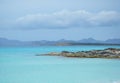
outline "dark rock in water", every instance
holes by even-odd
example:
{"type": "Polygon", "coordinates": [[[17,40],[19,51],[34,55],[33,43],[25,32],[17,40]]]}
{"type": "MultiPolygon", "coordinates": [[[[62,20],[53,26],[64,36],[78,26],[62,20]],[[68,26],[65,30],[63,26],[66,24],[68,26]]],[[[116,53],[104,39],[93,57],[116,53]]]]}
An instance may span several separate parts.
{"type": "Polygon", "coordinates": [[[108,48],[104,50],[115,50],[120,51],[120,49],[114,48],[108,48]]]}
{"type": "Polygon", "coordinates": [[[69,51],[62,51],[62,53],[69,53],[69,51]]]}
{"type": "Polygon", "coordinates": [[[108,49],[101,50],[97,50],[85,51],[71,52],[67,51],[63,51],[59,53],[60,52],[53,52],[45,54],[42,55],[56,56],[60,56],[69,57],[74,57],[87,58],[120,58],[120,49],[112,48],[106,48],[108,49]]]}

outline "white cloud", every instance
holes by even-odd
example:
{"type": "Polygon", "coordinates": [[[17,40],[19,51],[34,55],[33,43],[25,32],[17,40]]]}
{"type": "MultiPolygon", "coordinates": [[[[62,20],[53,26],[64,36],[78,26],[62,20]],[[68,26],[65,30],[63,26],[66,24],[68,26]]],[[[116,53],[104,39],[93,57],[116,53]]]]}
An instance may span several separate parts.
{"type": "Polygon", "coordinates": [[[113,26],[111,25],[115,26],[120,24],[120,13],[112,11],[103,11],[99,13],[90,18],[91,25],[92,23],[95,27],[95,25],[98,26],[113,26]]]}
{"type": "Polygon", "coordinates": [[[48,28],[53,29],[51,28],[55,29],[66,28],[79,27],[77,28],[86,27],[90,27],[109,26],[107,27],[112,26],[119,26],[120,24],[120,14],[119,12],[111,11],[104,11],[96,13],[93,13],[82,10],[78,10],[80,11],[64,11],[56,12],[49,14],[37,14],[24,16],[17,19],[16,20],[14,24],[14,28],[15,27],[23,29],[35,29],[48,28]]]}

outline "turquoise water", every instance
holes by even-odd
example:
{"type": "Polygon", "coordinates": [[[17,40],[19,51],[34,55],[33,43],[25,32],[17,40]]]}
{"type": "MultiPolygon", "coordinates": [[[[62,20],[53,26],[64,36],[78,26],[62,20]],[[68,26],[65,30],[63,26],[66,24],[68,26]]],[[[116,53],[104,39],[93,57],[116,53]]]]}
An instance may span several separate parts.
{"type": "Polygon", "coordinates": [[[81,46],[51,46],[33,47],[22,47],[2,48],[1,46],[0,51],[0,83],[120,83],[120,60],[116,59],[101,59],[75,58],[69,58],[54,56],[35,56],[36,54],[40,54],[48,52],[59,52],[64,50],[71,51],[89,50],[98,49],[102,49],[110,47],[120,48],[120,46],[91,46],[83,45],[81,46]]]}

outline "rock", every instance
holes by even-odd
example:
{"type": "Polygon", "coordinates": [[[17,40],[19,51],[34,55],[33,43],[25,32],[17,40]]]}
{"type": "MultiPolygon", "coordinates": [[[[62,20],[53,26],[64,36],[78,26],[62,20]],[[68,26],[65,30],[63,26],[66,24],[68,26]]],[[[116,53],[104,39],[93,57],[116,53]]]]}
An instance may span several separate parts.
{"type": "Polygon", "coordinates": [[[55,52],[51,52],[45,55],[50,55],[54,56],[55,55],[56,56],[57,54],[57,56],[61,53],[55,52]]]}
{"type": "Polygon", "coordinates": [[[86,58],[120,58],[120,49],[112,48],[106,48],[108,49],[101,50],[97,50],[85,51],[71,52],[67,51],[63,51],[59,53],[60,52],[51,52],[43,55],[56,56],[60,56],[69,57],[73,57],[86,58]]]}
{"type": "Polygon", "coordinates": [[[69,51],[62,51],[62,53],[69,53],[69,51]]]}
{"type": "Polygon", "coordinates": [[[104,50],[115,50],[120,51],[120,49],[114,48],[108,48],[104,50]]]}

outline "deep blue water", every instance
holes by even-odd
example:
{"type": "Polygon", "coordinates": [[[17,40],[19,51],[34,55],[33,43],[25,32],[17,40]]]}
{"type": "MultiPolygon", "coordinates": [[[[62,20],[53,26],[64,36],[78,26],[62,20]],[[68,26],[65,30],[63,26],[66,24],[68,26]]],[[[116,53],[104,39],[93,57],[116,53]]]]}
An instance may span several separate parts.
{"type": "Polygon", "coordinates": [[[6,48],[0,47],[0,83],[120,83],[120,60],[116,59],[101,59],[75,58],[69,58],[54,56],[35,56],[36,54],[40,54],[50,52],[59,52],[64,50],[71,51],[91,50],[96,49],[102,49],[110,47],[120,48],[120,46],[100,46],[94,45],[90,46],[86,45],[82,45],[80,46],[51,46],[31,47],[10,47],[6,48]]]}

